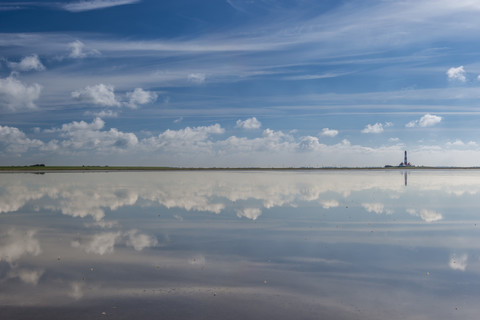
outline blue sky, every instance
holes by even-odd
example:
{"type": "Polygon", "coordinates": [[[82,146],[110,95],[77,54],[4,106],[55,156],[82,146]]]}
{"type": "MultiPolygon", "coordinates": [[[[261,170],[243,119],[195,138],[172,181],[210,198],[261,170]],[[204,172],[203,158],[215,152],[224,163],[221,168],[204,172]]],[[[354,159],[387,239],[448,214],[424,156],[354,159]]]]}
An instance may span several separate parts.
{"type": "Polygon", "coordinates": [[[75,165],[149,165],[219,167],[258,166],[379,166],[399,163],[403,158],[403,150],[408,150],[411,162],[417,165],[480,166],[480,140],[479,136],[480,60],[477,56],[480,4],[475,1],[274,1],[229,0],[215,1],[93,0],[89,1],[0,1],[0,165],[19,165],[37,163],[75,165]]]}

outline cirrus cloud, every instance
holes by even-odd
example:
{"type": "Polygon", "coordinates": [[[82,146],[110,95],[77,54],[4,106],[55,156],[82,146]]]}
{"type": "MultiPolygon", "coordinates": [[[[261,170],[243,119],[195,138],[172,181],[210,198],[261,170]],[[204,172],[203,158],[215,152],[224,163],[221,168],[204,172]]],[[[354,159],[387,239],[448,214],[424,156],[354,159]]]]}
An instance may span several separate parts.
{"type": "Polygon", "coordinates": [[[132,4],[136,3],[141,1],[139,0],[89,0],[83,1],[72,2],[61,5],[64,10],[76,13],[81,12],[94,10],[105,9],[111,7],[132,4]]]}
{"type": "Polygon", "coordinates": [[[187,78],[191,82],[198,84],[204,83],[206,79],[206,75],[203,73],[190,73],[187,78]]]}
{"type": "Polygon", "coordinates": [[[80,59],[85,58],[89,56],[97,56],[101,54],[98,50],[86,48],[86,46],[83,42],[79,40],[76,40],[68,44],[68,48],[70,49],[69,58],[80,59]]]}

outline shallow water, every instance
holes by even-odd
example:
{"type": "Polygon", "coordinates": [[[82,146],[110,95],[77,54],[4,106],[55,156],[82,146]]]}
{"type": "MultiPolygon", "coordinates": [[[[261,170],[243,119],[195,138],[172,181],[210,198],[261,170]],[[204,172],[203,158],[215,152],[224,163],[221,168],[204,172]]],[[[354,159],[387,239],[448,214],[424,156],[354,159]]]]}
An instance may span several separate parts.
{"type": "Polygon", "coordinates": [[[480,172],[471,170],[459,171],[378,171],[234,172],[118,172],[92,173],[0,174],[0,319],[93,319],[98,318],[121,319],[141,318],[170,319],[263,319],[272,317],[279,319],[478,319],[480,292],[480,172]]]}

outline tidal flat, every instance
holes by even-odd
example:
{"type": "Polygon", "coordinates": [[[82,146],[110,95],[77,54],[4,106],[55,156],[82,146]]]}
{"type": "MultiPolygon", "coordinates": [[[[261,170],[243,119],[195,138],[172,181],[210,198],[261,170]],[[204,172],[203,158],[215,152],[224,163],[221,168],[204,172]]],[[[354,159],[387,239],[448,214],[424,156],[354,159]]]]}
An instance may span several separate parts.
{"type": "Polygon", "coordinates": [[[0,173],[0,319],[132,319],[263,319],[273,317],[277,319],[476,319],[479,311],[480,285],[480,170],[246,170],[45,172],[41,174],[23,173],[0,173]]]}

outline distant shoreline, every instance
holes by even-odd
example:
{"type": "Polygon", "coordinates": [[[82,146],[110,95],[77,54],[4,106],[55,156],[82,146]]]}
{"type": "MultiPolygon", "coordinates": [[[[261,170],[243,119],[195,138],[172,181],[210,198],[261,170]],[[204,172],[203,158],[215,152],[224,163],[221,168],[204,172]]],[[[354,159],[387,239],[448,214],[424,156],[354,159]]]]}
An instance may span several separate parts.
{"type": "Polygon", "coordinates": [[[124,171],[321,171],[364,170],[480,170],[480,167],[435,167],[425,166],[399,167],[395,166],[381,167],[294,167],[274,167],[270,168],[264,167],[181,167],[165,167],[143,166],[0,166],[0,172],[34,172],[38,173],[47,172],[101,172],[124,171]]]}

